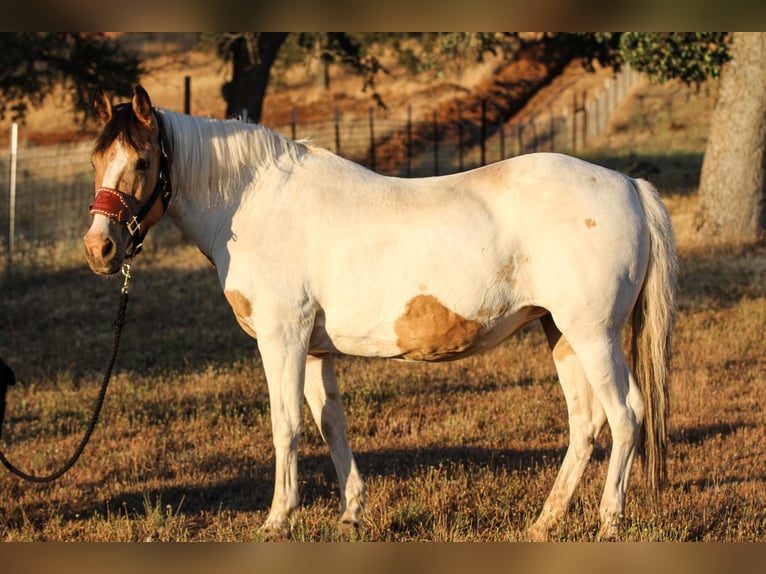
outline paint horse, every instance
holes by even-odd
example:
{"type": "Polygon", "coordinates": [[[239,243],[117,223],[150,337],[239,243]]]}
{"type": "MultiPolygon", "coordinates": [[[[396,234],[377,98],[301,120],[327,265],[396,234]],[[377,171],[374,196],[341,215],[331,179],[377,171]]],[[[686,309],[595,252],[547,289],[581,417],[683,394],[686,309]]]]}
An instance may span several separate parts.
{"type": "Polygon", "coordinates": [[[257,340],[269,391],[276,470],[273,501],[263,529],[274,532],[287,527],[298,504],[297,454],[304,396],[336,467],[342,499],[341,523],[358,525],[365,500],[364,486],[347,439],[345,415],[333,370],[333,355],[340,354],[419,361],[453,360],[490,349],[533,320],[542,322],[568,407],[570,440],[559,474],[529,535],[534,540],[547,539],[565,512],[604,422],[608,422],[613,442],[599,512],[601,538],[617,538],[634,454],[642,453],[649,494],[658,492],[665,475],[669,349],[675,309],[676,260],[671,219],[651,184],[563,154],[529,154],[454,175],[416,179],[383,176],[304,141],[292,141],[265,127],[236,121],[196,118],[153,106],[147,92],[138,85],[131,101],[113,107],[100,88],[94,94],[94,107],[104,126],[92,153],[96,195],[90,210],[93,221],[84,239],[89,266],[98,274],[113,274],[139,249],[143,236],[166,213],[214,264],[225,296],[242,328],[257,340]],[[633,372],[621,349],[621,332],[631,319],[633,372]]]}

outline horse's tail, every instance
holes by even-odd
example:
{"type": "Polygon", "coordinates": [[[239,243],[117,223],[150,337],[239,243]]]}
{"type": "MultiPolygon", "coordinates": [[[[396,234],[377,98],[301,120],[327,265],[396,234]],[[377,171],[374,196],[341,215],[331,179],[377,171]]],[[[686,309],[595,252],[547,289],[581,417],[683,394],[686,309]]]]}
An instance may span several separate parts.
{"type": "Polygon", "coordinates": [[[650,242],[650,255],[645,279],[632,315],[632,362],[638,385],[643,395],[645,406],[643,441],[643,459],[647,489],[650,497],[656,501],[667,476],[666,460],[667,446],[667,426],[669,405],[668,386],[672,334],[676,308],[677,264],[674,235],[670,217],[655,188],[646,180],[636,179],[634,183],[646,217],[650,242]]]}

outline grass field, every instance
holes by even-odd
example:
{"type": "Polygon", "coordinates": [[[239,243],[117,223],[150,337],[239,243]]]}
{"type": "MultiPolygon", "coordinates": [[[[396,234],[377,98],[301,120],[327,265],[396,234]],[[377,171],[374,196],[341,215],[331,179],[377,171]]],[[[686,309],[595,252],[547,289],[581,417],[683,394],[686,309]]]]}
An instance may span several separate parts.
{"type": "MultiPolygon", "coordinates": [[[[51,486],[30,486],[0,471],[0,540],[149,541],[258,541],[271,498],[274,472],[267,389],[254,342],[241,332],[218,287],[214,270],[200,253],[168,233],[149,240],[134,267],[131,301],[116,370],[99,426],[78,465],[51,486]]],[[[290,539],[301,541],[361,540],[372,541],[518,541],[535,519],[558,471],[568,440],[566,409],[541,327],[535,324],[486,355],[451,363],[426,366],[340,357],[336,365],[349,421],[350,440],[367,485],[368,507],[358,534],[336,529],[340,501],[330,457],[307,411],[300,451],[301,506],[290,539]]],[[[625,541],[766,541],[766,422],[763,407],[766,385],[763,331],[766,320],[766,247],[724,245],[692,235],[696,183],[705,131],[685,116],[699,118],[704,95],[680,96],[682,103],[651,110],[649,102],[673,90],[647,87],[594,158],[624,169],[649,164],[661,170],[652,177],[665,196],[677,228],[681,261],[680,310],[674,339],[671,396],[669,483],[657,508],[648,507],[636,464],[627,501],[625,541]],[[631,144],[618,142],[630,132],[631,144]]],[[[21,383],[10,390],[2,447],[11,460],[40,474],[53,468],[74,449],[87,422],[108,350],[121,281],[96,278],[82,261],[65,264],[48,275],[4,285],[0,302],[0,354],[16,371],[21,383]]],[[[598,507],[610,445],[609,432],[603,432],[557,539],[594,540],[598,527],[598,507]]]]}

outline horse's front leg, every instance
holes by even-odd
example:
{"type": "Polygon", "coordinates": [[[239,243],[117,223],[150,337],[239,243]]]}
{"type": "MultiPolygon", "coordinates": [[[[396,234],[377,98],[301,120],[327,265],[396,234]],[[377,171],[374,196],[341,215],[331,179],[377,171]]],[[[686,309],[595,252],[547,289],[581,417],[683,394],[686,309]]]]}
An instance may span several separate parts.
{"type": "Polygon", "coordinates": [[[303,393],[306,357],[306,337],[301,333],[285,333],[283,329],[279,336],[262,336],[259,332],[259,347],[261,354],[269,391],[273,439],[275,454],[275,483],[273,499],[270,512],[262,528],[265,533],[279,532],[289,527],[289,520],[299,501],[297,469],[297,449],[302,426],[303,393]]]}

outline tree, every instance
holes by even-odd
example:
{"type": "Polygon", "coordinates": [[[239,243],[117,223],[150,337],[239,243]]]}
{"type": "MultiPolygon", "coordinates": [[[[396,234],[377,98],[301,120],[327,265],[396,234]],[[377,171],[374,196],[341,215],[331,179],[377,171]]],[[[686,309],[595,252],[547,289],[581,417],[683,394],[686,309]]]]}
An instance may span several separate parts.
{"type": "Polygon", "coordinates": [[[106,86],[113,93],[124,96],[132,94],[133,85],[138,82],[143,70],[138,56],[123,49],[116,41],[98,33],[0,33],[0,117],[4,117],[9,110],[14,120],[23,121],[29,108],[41,105],[53,92],[57,86],[65,86],[75,116],[84,119],[90,111],[90,100],[93,89],[98,86],[106,86]]]}
{"type": "Polygon", "coordinates": [[[766,33],[737,32],[732,34],[731,59],[722,69],[717,102],[712,114],[710,131],[702,167],[699,191],[700,205],[697,220],[699,230],[706,235],[728,240],[751,242],[763,237],[766,226],[766,211],[764,199],[764,161],[766,157],[766,54],[766,33]]]}
{"type": "Polygon", "coordinates": [[[268,84],[272,66],[279,50],[289,33],[280,32],[223,34],[218,37],[218,50],[220,56],[232,62],[232,79],[222,87],[223,97],[227,103],[226,116],[231,117],[247,114],[248,119],[256,122],[260,121],[263,101],[268,84]]]}
{"type": "MultiPolygon", "coordinates": [[[[209,35],[204,41],[209,42],[211,37],[217,47],[219,55],[232,64],[232,79],[223,86],[223,96],[227,103],[226,115],[230,117],[242,115],[246,109],[248,119],[257,122],[261,119],[263,102],[273,66],[280,50],[288,37],[288,33],[266,32],[252,33],[218,34],[209,35]]],[[[362,90],[373,89],[372,97],[382,104],[378,94],[374,92],[375,80],[377,73],[385,70],[376,57],[350,33],[308,33],[299,35],[298,44],[305,50],[306,54],[318,57],[320,66],[336,62],[351,66],[363,79],[362,90]]]]}

